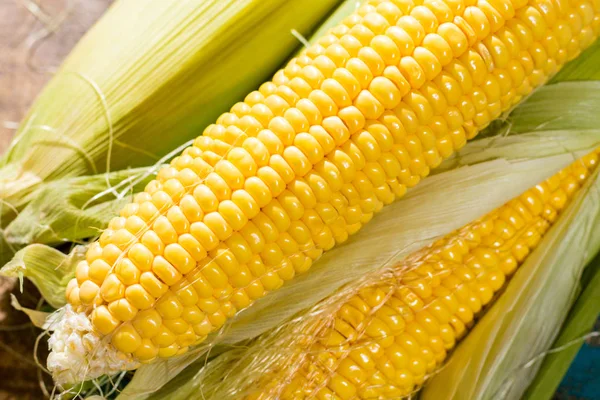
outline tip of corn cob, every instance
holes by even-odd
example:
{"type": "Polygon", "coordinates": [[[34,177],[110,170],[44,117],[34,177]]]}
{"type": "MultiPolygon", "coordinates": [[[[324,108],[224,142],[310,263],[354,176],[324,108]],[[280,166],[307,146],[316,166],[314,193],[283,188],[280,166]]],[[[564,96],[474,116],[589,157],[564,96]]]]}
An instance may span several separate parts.
{"type": "Polygon", "coordinates": [[[62,311],[64,315],[55,322],[50,328],[53,332],[48,342],[50,350],[47,362],[47,366],[57,384],[61,385],[94,379],[106,374],[110,375],[139,367],[139,363],[130,355],[126,355],[115,348],[110,342],[110,338],[102,337],[95,331],[87,315],[83,312],[76,312],[70,305],[66,305],[62,311]]]}

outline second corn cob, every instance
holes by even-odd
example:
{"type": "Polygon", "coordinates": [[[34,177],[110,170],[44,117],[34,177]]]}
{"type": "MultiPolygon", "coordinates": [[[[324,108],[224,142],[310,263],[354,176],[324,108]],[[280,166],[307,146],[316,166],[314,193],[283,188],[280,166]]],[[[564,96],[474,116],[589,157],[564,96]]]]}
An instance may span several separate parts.
{"type": "Polygon", "coordinates": [[[282,70],[269,82],[234,106],[167,167],[111,223],[77,269],[77,278],[70,282],[66,294],[75,316],[91,319],[83,331],[91,336],[84,340],[66,318],[51,340],[50,368],[61,381],[91,377],[182,353],[223,325],[228,318],[293,277],[306,271],[321,253],[342,242],[372,218],[373,214],[399,197],[491,121],[532,91],[594,40],[600,28],[600,3],[579,0],[559,5],[551,1],[425,1],[370,1],[282,70]],[[85,369],[77,372],[65,338],[82,341],[76,352],[85,355],[85,369]],[[101,340],[108,351],[101,357],[87,356],[101,340]],[[108,366],[103,357],[113,360],[108,366]]]}

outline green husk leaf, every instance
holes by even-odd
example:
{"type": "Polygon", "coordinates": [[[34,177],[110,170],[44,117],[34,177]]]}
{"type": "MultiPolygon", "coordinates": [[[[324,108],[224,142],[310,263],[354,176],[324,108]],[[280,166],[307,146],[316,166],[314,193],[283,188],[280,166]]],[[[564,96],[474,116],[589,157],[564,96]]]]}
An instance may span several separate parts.
{"type": "Polygon", "coordinates": [[[512,133],[516,133],[552,130],[571,130],[598,129],[597,107],[600,102],[600,82],[596,81],[588,82],[563,82],[546,86],[542,89],[535,92],[530,99],[515,109],[512,113],[508,124],[512,133]]]}
{"type": "Polygon", "coordinates": [[[598,142],[598,135],[600,135],[600,129],[589,129],[585,130],[559,130],[537,131],[508,136],[500,136],[488,137],[473,141],[432,171],[434,175],[465,166],[472,165],[491,160],[506,158],[512,160],[523,160],[564,155],[568,155],[570,161],[574,161],[593,150],[598,142]]]}
{"type": "MultiPolygon", "coordinates": [[[[306,35],[340,0],[148,0],[141,2],[121,0],[115,2],[101,19],[82,39],[34,103],[7,152],[0,161],[0,199],[13,205],[18,203],[39,184],[64,177],[99,173],[150,164],[183,142],[198,135],[223,112],[270,76],[299,44],[291,29],[306,35]]],[[[4,225],[12,214],[9,205],[0,209],[4,225]]]]}
{"type": "Polygon", "coordinates": [[[597,171],[511,280],[505,291],[455,350],[444,368],[428,382],[421,394],[423,400],[465,399],[476,400],[516,399],[521,397],[534,377],[547,351],[552,344],[576,296],[582,271],[600,246],[597,233],[600,228],[600,179],[597,171]]]}
{"type": "Polygon", "coordinates": [[[27,315],[34,326],[45,330],[48,326],[47,322],[48,318],[51,314],[51,313],[35,310],[21,306],[16,297],[11,293],[11,306],[17,310],[23,312],[27,315]]]}
{"type": "Polygon", "coordinates": [[[82,239],[97,236],[106,226],[109,220],[117,214],[120,207],[131,200],[131,195],[142,190],[145,185],[154,177],[150,168],[139,168],[119,171],[113,173],[62,179],[50,182],[41,186],[33,193],[31,201],[7,227],[4,233],[6,240],[15,246],[31,243],[55,244],[63,242],[76,242],[82,239]]]}
{"type": "Polygon", "coordinates": [[[584,343],[583,339],[593,328],[600,312],[600,256],[597,256],[586,269],[580,283],[584,285],[582,294],[578,298],[562,328],[559,336],[552,346],[552,351],[545,357],[538,373],[524,395],[523,400],[538,400],[551,399],[573,360],[584,343]]]}
{"type": "Polygon", "coordinates": [[[42,184],[29,197],[29,202],[17,216],[4,230],[2,239],[5,243],[0,243],[0,266],[7,262],[15,252],[29,244],[36,243],[54,245],[71,242],[80,243],[85,239],[98,236],[107,225],[111,218],[118,214],[121,207],[130,201],[133,193],[141,191],[147,182],[153,178],[154,166],[114,172],[110,174],[65,178],[42,184]]]}
{"type": "Polygon", "coordinates": [[[22,282],[23,278],[27,278],[31,280],[39,290],[45,300],[54,308],[59,308],[65,304],[65,291],[68,281],[74,277],[75,265],[84,258],[84,252],[82,247],[78,246],[68,255],[48,246],[39,244],[34,244],[26,247],[19,251],[14,255],[13,259],[0,269],[0,275],[17,278],[22,282]]]}

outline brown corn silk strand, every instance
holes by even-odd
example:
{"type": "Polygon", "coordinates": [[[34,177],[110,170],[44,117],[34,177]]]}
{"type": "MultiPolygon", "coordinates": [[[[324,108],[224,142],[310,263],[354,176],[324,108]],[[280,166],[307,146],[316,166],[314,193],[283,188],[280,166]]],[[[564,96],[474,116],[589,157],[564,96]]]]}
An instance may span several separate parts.
{"type": "Polygon", "coordinates": [[[505,285],[506,281],[525,260],[593,172],[598,163],[600,150],[596,150],[498,209],[410,256],[406,260],[332,296],[310,310],[256,341],[231,370],[240,377],[217,384],[216,393],[254,400],[277,399],[358,399],[403,398],[415,392],[443,363],[448,353],[475,323],[475,319],[505,285]]]}
{"type": "Polygon", "coordinates": [[[369,1],[279,72],[224,115],[178,157],[120,212],[90,249],[67,288],[67,299],[74,309],[88,314],[97,333],[110,337],[114,347],[144,363],[182,353],[203,340],[243,308],[307,270],[320,255],[359,230],[378,210],[401,196],[504,111],[514,106],[596,38],[600,27],[600,1],[506,0],[369,1]]]}

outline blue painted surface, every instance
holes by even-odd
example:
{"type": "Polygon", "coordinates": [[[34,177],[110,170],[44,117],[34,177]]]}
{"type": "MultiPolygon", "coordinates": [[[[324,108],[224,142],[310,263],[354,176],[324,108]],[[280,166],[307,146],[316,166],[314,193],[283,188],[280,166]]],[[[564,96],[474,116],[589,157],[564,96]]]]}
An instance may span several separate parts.
{"type": "Polygon", "coordinates": [[[556,394],[555,399],[559,400],[600,400],[600,346],[595,346],[585,343],[580,350],[560,385],[556,394]]]}

